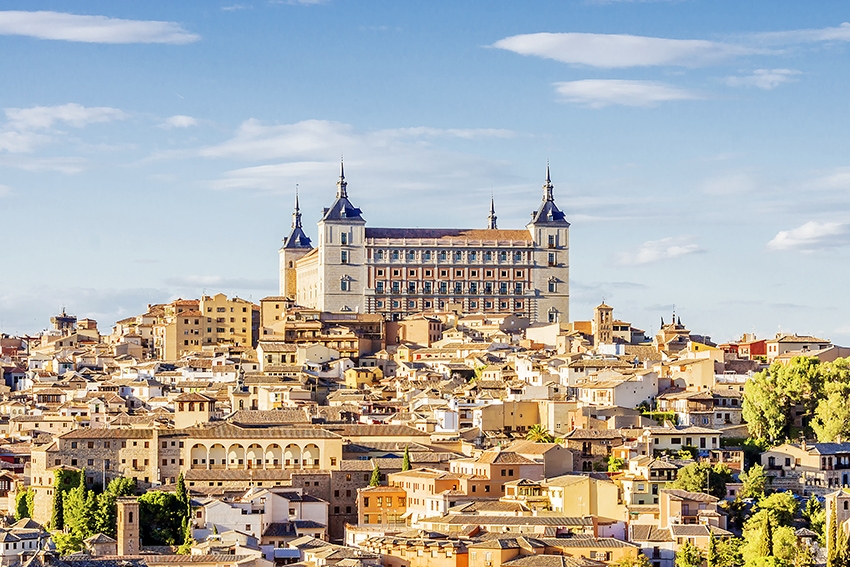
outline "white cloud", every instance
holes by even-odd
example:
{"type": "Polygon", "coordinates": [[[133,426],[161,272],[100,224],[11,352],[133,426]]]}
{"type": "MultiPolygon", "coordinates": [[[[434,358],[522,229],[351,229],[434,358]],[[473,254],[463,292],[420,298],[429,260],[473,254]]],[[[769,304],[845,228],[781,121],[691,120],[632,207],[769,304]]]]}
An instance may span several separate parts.
{"type": "Polygon", "coordinates": [[[116,19],[104,16],[80,15],[48,11],[0,11],[0,35],[18,35],[42,39],[95,43],[118,44],[148,43],[183,44],[199,41],[200,36],[187,31],[175,22],[116,19]]]}
{"type": "Polygon", "coordinates": [[[810,221],[796,228],[785,231],[781,231],[767,244],[768,248],[775,250],[797,250],[807,252],[828,248],[850,245],[850,223],[810,221]]]}
{"type": "Polygon", "coordinates": [[[835,171],[827,175],[821,177],[815,181],[815,185],[817,188],[830,189],[836,189],[845,190],[850,189],[850,168],[837,168],[835,171]]]}
{"type": "Polygon", "coordinates": [[[692,242],[690,237],[681,237],[670,237],[658,240],[644,242],[642,246],[636,250],[620,253],[617,258],[619,264],[624,265],[641,265],[684,256],[704,252],[697,244],[692,242]]]}
{"type": "Polygon", "coordinates": [[[190,116],[180,115],[175,115],[170,117],[165,120],[162,126],[166,128],[186,128],[194,126],[198,123],[196,119],[190,116]]]}
{"type": "Polygon", "coordinates": [[[794,80],[794,76],[800,74],[800,71],[791,69],[756,69],[752,74],[744,76],[730,76],[725,79],[726,84],[733,87],[755,87],[766,90],[771,90],[780,85],[794,80]]]}
{"type": "Polygon", "coordinates": [[[250,8],[251,8],[251,6],[247,6],[243,4],[232,4],[234,5],[222,6],[221,9],[222,11],[226,11],[228,12],[244,10],[250,8]]]}
{"type": "Polygon", "coordinates": [[[836,27],[792,30],[773,32],[765,32],[753,34],[755,40],[765,43],[782,44],[806,43],[844,41],[845,42],[850,41],[850,23],[845,22],[836,27]]]}
{"type": "Polygon", "coordinates": [[[761,52],[756,49],[739,45],[703,40],[687,40],[616,34],[572,33],[535,33],[507,37],[496,42],[491,46],[520,54],[541,57],[571,64],[579,64],[605,68],[615,68],[668,65],[694,67],[715,64],[731,57],[761,52]]]}
{"type": "Polygon", "coordinates": [[[564,102],[582,104],[595,108],[599,108],[611,105],[640,106],[650,106],[663,102],[681,100],[692,100],[702,98],[700,94],[666,84],[652,81],[624,80],[609,79],[590,79],[584,80],[555,83],[556,92],[561,96],[564,102]]]}
{"type": "Polygon", "coordinates": [[[0,197],[4,197],[10,195],[11,195],[12,191],[10,187],[9,186],[0,184],[0,197]]]}
{"type": "Polygon", "coordinates": [[[75,127],[81,128],[89,124],[107,122],[125,119],[127,115],[119,109],[108,107],[87,107],[74,103],[70,103],[59,106],[40,106],[28,108],[6,108],[5,112],[10,128],[17,130],[34,130],[47,129],[59,122],[75,127]]]}

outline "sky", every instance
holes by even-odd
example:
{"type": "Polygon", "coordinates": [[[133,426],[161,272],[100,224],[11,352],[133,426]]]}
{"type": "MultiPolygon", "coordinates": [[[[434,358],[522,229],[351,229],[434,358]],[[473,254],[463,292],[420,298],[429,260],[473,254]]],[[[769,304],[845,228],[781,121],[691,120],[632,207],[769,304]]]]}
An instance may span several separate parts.
{"type": "Polygon", "coordinates": [[[690,329],[724,343],[748,332],[767,338],[779,332],[813,334],[850,346],[850,303],[844,297],[850,252],[850,154],[848,143],[850,75],[850,6],[843,2],[705,0],[508,2],[295,0],[146,2],[5,0],[0,18],[0,332],[37,333],[61,310],[98,320],[102,333],[120,318],[142,313],[148,304],[221,292],[255,300],[277,293],[277,251],[288,232],[297,184],[306,231],[314,240],[321,209],[332,203],[342,155],[350,197],[370,226],[484,228],[492,194],[501,228],[523,228],[538,205],[548,160],[557,202],[571,223],[571,320],[588,320],[601,300],[613,306],[615,316],[653,333],[674,311],[690,329]]]}

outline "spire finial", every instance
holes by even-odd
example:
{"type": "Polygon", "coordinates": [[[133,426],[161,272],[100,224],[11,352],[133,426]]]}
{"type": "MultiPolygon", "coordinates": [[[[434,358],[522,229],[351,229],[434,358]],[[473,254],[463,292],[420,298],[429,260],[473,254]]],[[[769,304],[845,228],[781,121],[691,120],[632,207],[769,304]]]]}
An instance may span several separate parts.
{"type": "Polygon", "coordinates": [[[553,201],[553,186],[551,182],[549,161],[547,159],[546,173],[546,177],[545,181],[543,185],[543,201],[553,201]]]}
{"type": "Polygon", "coordinates": [[[299,202],[299,186],[297,183],[296,185],[295,208],[293,213],[292,228],[301,228],[301,216],[299,202]]]}
{"type": "Polygon", "coordinates": [[[497,229],[497,217],[495,213],[494,201],[494,197],[491,191],[490,213],[488,217],[488,229],[497,229]]]}
{"type": "Polygon", "coordinates": [[[337,198],[347,198],[347,182],[345,181],[344,168],[344,162],[343,157],[341,154],[340,171],[340,177],[336,187],[338,187],[337,198]]]}

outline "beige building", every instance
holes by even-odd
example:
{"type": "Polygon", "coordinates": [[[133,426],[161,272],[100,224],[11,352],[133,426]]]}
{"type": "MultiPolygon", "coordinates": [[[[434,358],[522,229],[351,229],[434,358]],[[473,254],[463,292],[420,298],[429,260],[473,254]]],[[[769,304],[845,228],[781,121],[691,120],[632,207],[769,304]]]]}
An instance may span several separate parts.
{"type": "Polygon", "coordinates": [[[340,174],[335,201],[324,213],[318,224],[318,247],[314,249],[303,231],[297,201],[291,231],[280,250],[280,294],[295,298],[297,304],[329,312],[380,313],[389,320],[399,320],[408,315],[425,311],[442,310],[524,315],[534,321],[568,322],[569,316],[569,224],[554,202],[553,188],[547,168],[542,201],[529,224],[522,230],[497,229],[495,214],[492,209],[487,229],[435,229],[367,228],[361,211],[349,201],[344,171],[340,174]]]}

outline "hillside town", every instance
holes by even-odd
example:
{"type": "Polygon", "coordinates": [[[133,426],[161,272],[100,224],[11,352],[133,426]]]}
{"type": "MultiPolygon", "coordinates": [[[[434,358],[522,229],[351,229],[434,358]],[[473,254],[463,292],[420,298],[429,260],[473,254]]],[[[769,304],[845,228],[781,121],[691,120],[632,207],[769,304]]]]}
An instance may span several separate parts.
{"type": "Polygon", "coordinates": [[[840,535],[850,522],[850,444],[840,441],[848,422],[841,408],[850,389],[849,350],[818,337],[788,334],[718,344],[688,328],[677,314],[665,316],[655,336],[616,316],[614,308],[602,302],[585,320],[536,322],[520,315],[429,311],[389,321],[381,314],[328,312],[299,306],[287,296],[265,297],[258,303],[221,294],[152,305],[102,331],[97,321],[62,312],[51,318],[49,329],[31,336],[2,336],[2,443],[0,450],[2,565],[118,565],[464,567],[754,565],[836,565],[847,546],[840,535]]]}

